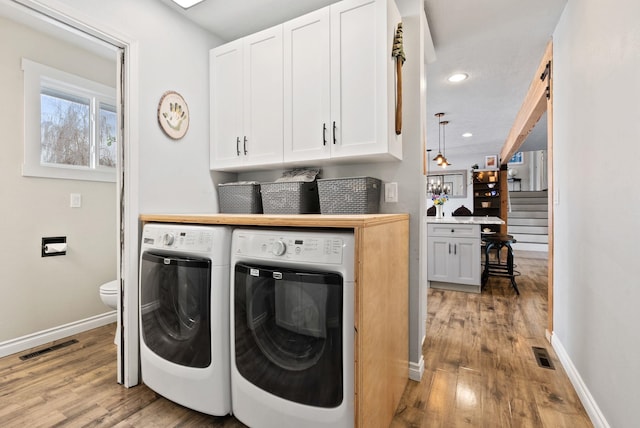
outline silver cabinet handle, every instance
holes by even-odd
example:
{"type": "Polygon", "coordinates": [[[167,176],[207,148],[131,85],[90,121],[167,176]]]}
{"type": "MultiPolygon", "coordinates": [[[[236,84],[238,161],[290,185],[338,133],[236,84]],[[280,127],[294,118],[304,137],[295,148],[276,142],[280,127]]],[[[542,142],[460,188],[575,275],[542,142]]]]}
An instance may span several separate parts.
{"type": "Polygon", "coordinates": [[[236,144],[237,157],[238,156],[240,156],[240,151],[239,147],[240,141],[240,137],[237,137],[236,144]]]}
{"type": "Polygon", "coordinates": [[[248,154],[247,147],[247,138],[248,137],[244,136],[243,147],[244,155],[247,155],[248,154]]]}

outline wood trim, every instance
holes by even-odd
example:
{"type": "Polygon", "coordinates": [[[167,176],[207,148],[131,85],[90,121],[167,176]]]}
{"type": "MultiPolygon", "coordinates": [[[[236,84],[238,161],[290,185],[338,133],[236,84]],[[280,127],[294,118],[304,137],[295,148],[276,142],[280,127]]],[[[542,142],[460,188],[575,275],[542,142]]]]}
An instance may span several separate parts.
{"type": "Polygon", "coordinates": [[[505,223],[500,226],[500,234],[507,234],[508,222],[508,174],[506,168],[502,168],[499,172],[499,176],[500,202],[500,217],[505,223]]]}
{"type": "Polygon", "coordinates": [[[545,52],[532,81],[529,88],[524,101],[504,144],[500,154],[500,161],[502,165],[506,165],[511,158],[518,150],[542,115],[547,109],[548,100],[546,96],[547,90],[547,81],[539,78],[544,72],[546,65],[552,58],[552,42],[550,41],[547,46],[545,52]]]}
{"type": "MultiPolygon", "coordinates": [[[[553,154],[554,150],[553,137],[553,62],[550,58],[550,70],[551,76],[549,86],[549,98],[547,102],[547,160],[548,192],[548,299],[547,306],[548,322],[547,329],[549,338],[552,336],[554,325],[553,319],[554,301],[554,195],[555,191],[554,182],[554,158],[553,154]]],[[[548,47],[549,55],[552,58],[552,43],[550,42],[548,47]]]]}

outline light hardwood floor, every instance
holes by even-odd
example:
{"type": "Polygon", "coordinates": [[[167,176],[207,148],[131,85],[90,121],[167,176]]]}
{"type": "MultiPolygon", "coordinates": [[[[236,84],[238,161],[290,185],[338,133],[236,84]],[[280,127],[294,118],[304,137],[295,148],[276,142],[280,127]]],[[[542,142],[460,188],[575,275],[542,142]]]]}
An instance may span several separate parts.
{"type": "MultiPolygon", "coordinates": [[[[592,426],[556,356],[544,336],[546,317],[546,261],[515,256],[521,275],[518,279],[521,296],[515,297],[507,279],[492,277],[482,295],[429,289],[427,337],[423,348],[426,370],[421,382],[409,382],[391,427],[564,427],[579,428],[592,426]],[[556,371],[537,367],[531,346],[545,347],[551,354],[556,371]]],[[[212,417],[184,408],[165,399],[143,385],[128,389],[116,384],[116,349],[113,343],[114,324],[74,336],[79,343],[22,362],[18,357],[29,351],[0,359],[0,427],[48,427],[57,426],[80,427],[245,427],[233,417],[212,417]]]]}
{"type": "Polygon", "coordinates": [[[529,258],[515,254],[516,269],[523,274],[516,279],[521,296],[516,296],[507,278],[490,277],[482,294],[476,294],[430,289],[428,293],[428,319],[423,353],[425,360],[425,372],[420,382],[410,382],[406,389],[391,426],[395,428],[404,427],[517,427],[580,428],[593,426],[552,348],[545,338],[547,315],[547,259],[529,258]],[[547,348],[556,370],[538,367],[532,350],[533,346],[547,348]]]}

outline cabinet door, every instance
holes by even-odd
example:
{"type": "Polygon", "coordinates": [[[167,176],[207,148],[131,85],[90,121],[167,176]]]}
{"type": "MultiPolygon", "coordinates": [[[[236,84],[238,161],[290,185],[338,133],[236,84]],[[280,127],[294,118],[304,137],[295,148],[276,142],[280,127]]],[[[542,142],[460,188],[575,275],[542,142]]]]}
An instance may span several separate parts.
{"type": "Polygon", "coordinates": [[[298,161],[305,161],[328,158],[332,134],[332,126],[330,122],[330,48],[329,25],[329,8],[327,7],[290,21],[284,24],[284,91],[285,97],[284,106],[284,158],[285,162],[298,161]]]}
{"type": "Polygon", "coordinates": [[[448,238],[428,238],[428,281],[452,282],[450,255],[451,243],[448,238]]]}
{"type": "Polygon", "coordinates": [[[402,157],[401,136],[395,134],[394,127],[395,109],[395,62],[391,55],[392,41],[397,23],[401,22],[401,17],[393,1],[379,0],[345,0],[331,5],[331,107],[332,123],[336,124],[336,144],[332,145],[332,158],[351,157],[388,158],[388,153],[400,160],[402,157]]]}
{"type": "Polygon", "coordinates": [[[282,25],[245,37],[243,46],[244,52],[244,113],[242,142],[241,152],[245,157],[243,164],[247,166],[257,165],[280,164],[283,159],[283,59],[282,25]]]}
{"type": "Polygon", "coordinates": [[[428,239],[428,280],[433,281],[472,285],[480,285],[480,243],[479,239],[466,238],[453,238],[433,237],[428,239]]]}
{"type": "Polygon", "coordinates": [[[451,282],[472,285],[480,285],[480,267],[481,263],[480,256],[480,241],[477,239],[456,238],[451,240],[452,248],[450,272],[451,276],[451,282]]]}
{"type": "Polygon", "coordinates": [[[243,65],[242,40],[238,40],[213,49],[210,53],[210,104],[211,108],[210,127],[210,168],[215,169],[233,167],[241,164],[241,139],[243,135],[243,82],[242,69],[243,65]]]}
{"type": "Polygon", "coordinates": [[[336,123],[336,140],[332,147],[332,157],[339,157],[363,154],[378,150],[376,110],[379,105],[377,95],[381,92],[377,80],[379,65],[376,57],[385,53],[384,46],[381,53],[375,36],[380,29],[376,27],[376,0],[347,0],[331,5],[331,107],[332,125],[336,123]]]}

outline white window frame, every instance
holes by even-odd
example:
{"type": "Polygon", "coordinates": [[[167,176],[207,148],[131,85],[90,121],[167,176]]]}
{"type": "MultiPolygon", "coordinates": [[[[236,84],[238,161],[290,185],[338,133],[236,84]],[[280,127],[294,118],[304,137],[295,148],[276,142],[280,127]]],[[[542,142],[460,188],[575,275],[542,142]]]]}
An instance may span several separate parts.
{"type": "Polygon", "coordinates": [[[116,106],[116,89],[27,59],[22,57],[22,68],[24,75],[24,159],[22,171],[22,176],[108,182],[116,182],[116,168],[94,165],[90,167],[56,164],[41,164],[41,87],[46,87],[90,99],[92,106],[91,132],[95,136],[93,114],[101,103],[116,106]]]}

